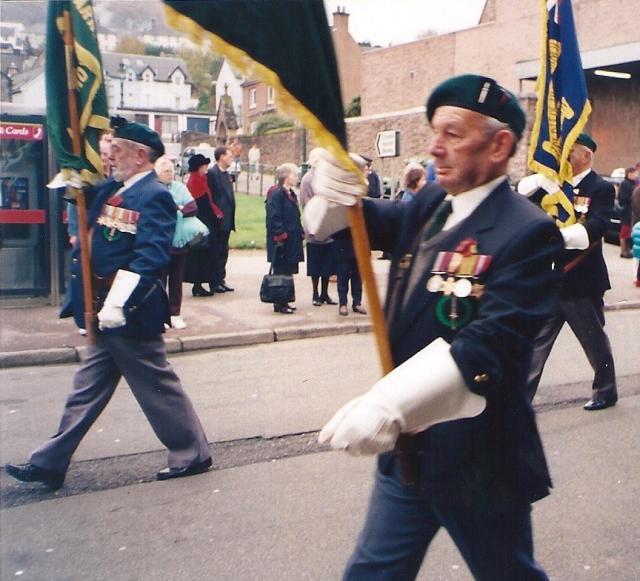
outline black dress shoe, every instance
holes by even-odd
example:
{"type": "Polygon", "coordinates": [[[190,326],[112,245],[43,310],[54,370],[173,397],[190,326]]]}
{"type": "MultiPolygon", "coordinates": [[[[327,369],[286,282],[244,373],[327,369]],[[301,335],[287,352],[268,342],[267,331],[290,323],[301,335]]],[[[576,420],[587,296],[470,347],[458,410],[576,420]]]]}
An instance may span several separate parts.
{"type": "Polygon", "coordinates": [[[320,300],[324,303],[328,305],[337,305],[338,303],[332,299],[332,298],[327,295],[328,296],[324,296],[320,297],[320,300]]]}
{"type": "Polygon", "coordinates": [[[320,306],[323,304],[321,300],[318,298],[314,298],[312,302],[313,306],[320,306]]]}
{"type": "Polygon", "coordinates": [[[212,465],[212,461],[211,458],[191,466],[182,468],[165,468],[157,472],[156,479],[161,481],[189,476],[203,473],[208,471],[212,465]]]}
{"type": "Polygon", "coordinates": [[[274,312],[284,314],[292,314],[294,313],[294,309],[288,305],[281,306],[277,305],[274,305],[274,312]]]}
{"type": "Polygon", "coordinates": [[[219,284],[212,288],[214,293],[223,293],[227,292],[227,287],[221,284],[219,284]]]}
{"type": "Polygon", "coordinates": [[[599,397],[592,399],[583,406],[586,411],[596,411],[608,408],[614,406],[617,402],[617,395],[610,397],[605,398],[603,397],[599,397]]]}
{"type": "Polygon", "coordinates": [[[214,292],[205,290],[203,287],[199,286],[194,286],[192,289],[192,295],[195,297],[206,297],[213,296],[214,292]]]}
{"type": "Polygon", "coordinates": [[[45,485],[52,490],[57,490],[62,487],[66,474],[38,467],[30,463],[20,465],[7,464],[4,469],[9,475],[18,480],[24,482],[39,482],[45,485]]]}
{"type": "Polygon", "coordinates": [[[227,292],[234,292],[235,289],[226,284],[227,283],[223,281],[220,286],[222,286],[225,290],[227,292]]]}

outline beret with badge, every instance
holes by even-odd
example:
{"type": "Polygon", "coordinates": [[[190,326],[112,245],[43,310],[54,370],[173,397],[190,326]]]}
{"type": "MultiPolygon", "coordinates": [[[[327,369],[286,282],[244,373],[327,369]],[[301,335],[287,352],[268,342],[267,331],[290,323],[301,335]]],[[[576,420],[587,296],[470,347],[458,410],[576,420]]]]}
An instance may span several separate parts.
{"type": "Polygon", "coordinates": [[[165,148],[159,134],[144,124],[129,121],[125,118],[120,116],[115,116],[111,118],[111,125],[114,137],[124,139],[142,144],[149,147],[162,156],[165,152],[165,148]]]}
{"type": "Polygon", "coordinates": [[[526,124],[526,117],[515,95],[502,87],[493,79],[479,75],[465,74],[448,79],[436,87],[428,99],[426,105],[427,119],[431,121],[436,109],[441,106],[453,106],[471,110],[496,119],[508,125],[519,139],[522,135],[526,124]]]}

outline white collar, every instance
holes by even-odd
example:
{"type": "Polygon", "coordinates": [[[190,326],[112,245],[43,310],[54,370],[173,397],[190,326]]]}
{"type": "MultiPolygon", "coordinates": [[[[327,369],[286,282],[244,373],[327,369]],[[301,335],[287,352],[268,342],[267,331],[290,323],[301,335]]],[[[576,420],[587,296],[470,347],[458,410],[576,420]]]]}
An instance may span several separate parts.
{"type": "Polygon", "coordinates": [[[481,204],[496,187],[506,179],[506,175],[502,175],[493,180],[462,193],[455,195],[447,195],[446,198],[452,201],[452,212],[445,224],[442,230],[448,230],[465,219],[481,204]]]}
{"type": "Polygon", "coordinates": [[[123,186],[120,188],[119,192],[121,192],[128,189],[145,177],[154,170],[148,170],[146,171],[137,173],[132,176],[123,182],[123,186]]]}
{"type": "Polygon", "coordinates": [[[572,180],[572,186],[575,187],[584,179],[584,177],[591,172],[591,168],[587,168],[587,169],[580,173],[574,176],[572,180]]]}

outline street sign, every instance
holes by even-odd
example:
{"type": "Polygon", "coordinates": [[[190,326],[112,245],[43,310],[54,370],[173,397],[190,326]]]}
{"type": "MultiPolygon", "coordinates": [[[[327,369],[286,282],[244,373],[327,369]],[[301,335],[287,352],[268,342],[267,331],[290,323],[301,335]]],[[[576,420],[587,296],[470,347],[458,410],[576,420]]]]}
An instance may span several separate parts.
{"type": "Polygon", "coordinates": [[[378,157],[395,157],[399,155],[399,131],[395,130],[384,131],[378,132],[376,137],[375,146],[378,157]]]}

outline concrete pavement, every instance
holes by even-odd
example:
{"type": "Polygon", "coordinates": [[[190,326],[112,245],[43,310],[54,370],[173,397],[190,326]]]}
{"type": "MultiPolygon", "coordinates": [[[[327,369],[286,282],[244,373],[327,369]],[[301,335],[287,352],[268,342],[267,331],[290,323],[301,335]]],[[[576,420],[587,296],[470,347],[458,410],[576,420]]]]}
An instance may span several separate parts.
{"type": "MultiPolygon", "coordinates": [[[[188,326],[183,330],[169,330],[165,335],[168,351],[174,353],[330,335],[371,331],[370,317],[350,313],[348,317],[340,317],[335,306],[312,307],[310,279],[305,276],[305,265],[301,263],[301,274],[296,276],[297,312],[293,315],[274,314],[270,305],[261,303],[258,296],[261,279],[268,267],[263,250],[232,250],[229,259],[227,280],[236,290],[232,293],[199,298],[191,297],[189,284],[184,285],[183,316],[188,326]]],[[[10,301],[0,301],[0,368],[57,363],[69,363],[79,361],[87,340],[79,335],[71,319],[59,319],[57,306],[24,306],[12,307],[10,301]]],[[[608,309],[640,308],[640,289],[633,287],[634,268],[633,261],[620,258],[618,246],[605,244],[605,253],[613,288],[604,297],[608,309]]],[[[374,252],[372,261],[378,284],[380,295],[384,296],[389,261],[377,260],[378,252],[374,252]]],[[[336,284],[330,284],[330,294],[337,300],[336,284]]]]}

